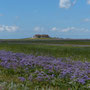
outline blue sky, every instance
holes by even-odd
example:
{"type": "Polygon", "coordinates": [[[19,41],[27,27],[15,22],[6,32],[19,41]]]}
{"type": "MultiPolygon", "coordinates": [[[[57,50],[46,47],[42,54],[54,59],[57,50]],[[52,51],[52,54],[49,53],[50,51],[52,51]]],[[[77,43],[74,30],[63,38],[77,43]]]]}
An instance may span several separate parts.
{"type": "Polygon", "coordinates": [[[11,39],[18,38],[24,38],[31,37],[36,34],[47,34],[51,36],[52,37],[69,38],[90,38],[90,0],[0,0],[0,39],[6,39],[13,38],[11,39]]]}

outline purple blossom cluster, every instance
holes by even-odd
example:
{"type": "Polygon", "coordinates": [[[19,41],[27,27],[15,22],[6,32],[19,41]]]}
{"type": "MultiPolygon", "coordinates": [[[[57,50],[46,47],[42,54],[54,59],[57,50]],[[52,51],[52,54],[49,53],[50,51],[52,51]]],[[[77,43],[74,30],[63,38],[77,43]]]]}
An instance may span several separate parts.
{"type": "Polygon", "coordinates": [[[0,52],[0,67],[2,67],[8,69],[13,69],[14,71],[23,70],[27,75],[28,73],[28,78],[26,78],[22,76],[21,76],[17,78],[21,80],[22,81],[26,81],[26,79],[31,80],[29,81],[33,81],[33,79],[39,81],[49,81],[55,78],[68,78],[72,81],[78,82],[82,84],[84,84],[88,81],[90,80],[90,62],[88,62],[74,61],[68,58],[57,58],[57,59],[53,57],[41,56],[39,56],[35,57],[37,56],[21,53],[14,53],[10,51],[6,51],[2,50],[0,52]]]}

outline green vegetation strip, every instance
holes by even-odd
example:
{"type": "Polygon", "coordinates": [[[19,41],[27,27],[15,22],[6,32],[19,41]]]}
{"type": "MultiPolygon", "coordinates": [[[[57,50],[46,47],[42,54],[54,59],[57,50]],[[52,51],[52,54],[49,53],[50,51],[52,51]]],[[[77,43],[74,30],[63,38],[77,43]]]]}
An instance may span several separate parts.
{"type": "Polygon", "coordinates": [[[69,57],[74,60],[89,61],[90,61],[90,47],[78,47],[64,46],[57,46],[43,45],[37,45],[23,44],[11,44],[3,43],[5,44],[0,44],[0,50],[4,50],[16,52],[22,52],[28,54],[33,54],[37,56],[39,55],[46,56],[52,56],[57,58],[58,57],[69,57]]]}
{"type": "Polygon", "coordinates": [[[90,40],[86,39],[87,40],[75,40],[61,39],[1,39],[0,42],[3,43],[30,43],[43,44],[67,44],[80,45],[90,45],[90,40]]]}

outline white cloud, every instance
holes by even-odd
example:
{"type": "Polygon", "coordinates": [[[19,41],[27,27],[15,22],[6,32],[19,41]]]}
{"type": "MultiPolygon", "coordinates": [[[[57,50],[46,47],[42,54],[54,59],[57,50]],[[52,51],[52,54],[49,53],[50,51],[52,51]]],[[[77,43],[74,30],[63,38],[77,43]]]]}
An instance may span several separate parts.
{"type": "Polygon", "coordinates": [[[59,6],[61,7],[59,8],[70,8],[71,6],[71,1],[69,0],[60,0],[59,6]]]}
{"type": "MultiPolygon", "coordinates": [[[[72,0],[74,1],[70,0],[58,0],[60,1],[59,4],[60,8],[69,8],[74,5],[76,4],[77,0],[72,0]]],[[[90,4],[90,0],[86,0],[87,4],[90,4]]]]}
{"type": "Polygon", "coordinates": [[[62,29],[54,27],[50,30],[57,32],[65,33],[70,32],[74,33],[83,32],[90,32],[88,29],[84,28],[71,27],[63,28],[62,29]]]}
{"type": "Polygon", "coordinates": [[[75,29],[75,27],[69,27],[61,29],[56,27],[54,27],[50,30],[53,31],[55,31],[59,32],[57,31],[62,32],[67,32],[75,29]]]}
{"type": "Polygon", "coordinates": [[[75,27],[67,27],[69,28],[65,28],[61,30],[61,32],[65,32],[72,31],[76,29],[75,27]]]}
{"type": "Polygon", "coordinates": [[[40,29],[40,27],[36,27],[35,26],[34,31],[39,31],[40,29]]]}
{"type": "Polygon", "coordinates": [[[85,20],[84,18],[84,22],[90,22],[90,18],[86,18],[85,20]]]}
{"type": "Polygon", "coordinates": [[[50,30],[55,31],[58,29],[55,27],[54,27],[50,30]]]}
{"type": "Polygon", "coordinates": [[[45,30],[43,29],[45,28],[41,27],[38,26],[34,28],[34,31],[39,32],[43,32],[45,30]]]}
{"type": "Polygon", "coordinates": [[[0,32],[5,31],[10,32],[14,32],[20,28],[17,26],[10,26],[4,25],[0,25],[0,32]]]}
{"type": "Polygon", "coordinates": [[[4,26],[2,25],[0,25],[0,32],[3,31],[4,31],[4,26]]]}
{"type": "Polygon", "coordinates": [[[70,27],[62,29],[61,28],[60,32],[66,32],[79,33],[90,32],[90,30],[86,28],[81,28],[73,27],[70,27]]]}
{"type": "Polygon", "coordinates": [[[90,4],[90,0],[87,0],[87,4],[90,4]]]}

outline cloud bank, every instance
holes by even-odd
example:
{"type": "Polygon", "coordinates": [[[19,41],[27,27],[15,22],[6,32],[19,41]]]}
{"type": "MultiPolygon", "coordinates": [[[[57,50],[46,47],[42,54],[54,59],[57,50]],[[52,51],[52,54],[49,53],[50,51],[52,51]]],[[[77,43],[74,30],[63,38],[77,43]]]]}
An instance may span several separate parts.
{"type": "Polygon", "coordinates": [[[34,29],[34,31],[39,32],[43,32],[44,30],[44,28],[42,27],[36,26],[34,29]]]}
{"type": "Polygon", "coordinates": [[[9,32],[14,32],[20,28],[17,26],[10,26],[4,25],[0,25],[0,32],[6,31],[9,32]]]}
{"type": "Polygon", "coordinates": [[[60,0],[59,6],[61,7],[59,8],[70,8],[71,6],[71,1],[69,0],[60,0]]]}
{"type": "MultiPolygon", "coordinates": [[[[70,0],[59,0],[60,2],[59,3],[59,7],[62,8],[69,8],[74,5],[76,4],[77,0],[72,0],[74,1],[70,0]]],[[[86,0],[87,4],[90,4],[90,0],[86,0]]]]}
{"type": "Polygon", "coordinates": [[[62,28],[62,29],[55,27],[54,27],[50,30],[52,31],[65,33],[71,32],[75,33],[80,32],[85,33],[86,32],[90,32],[90,30],[86,29],[87,28],[82,28],[72,27],[62,28]]]}
{"type": "Polygon", "coordinates": [[[90,0],[87,0],[87,4],[90,4],[90,0]]]}

